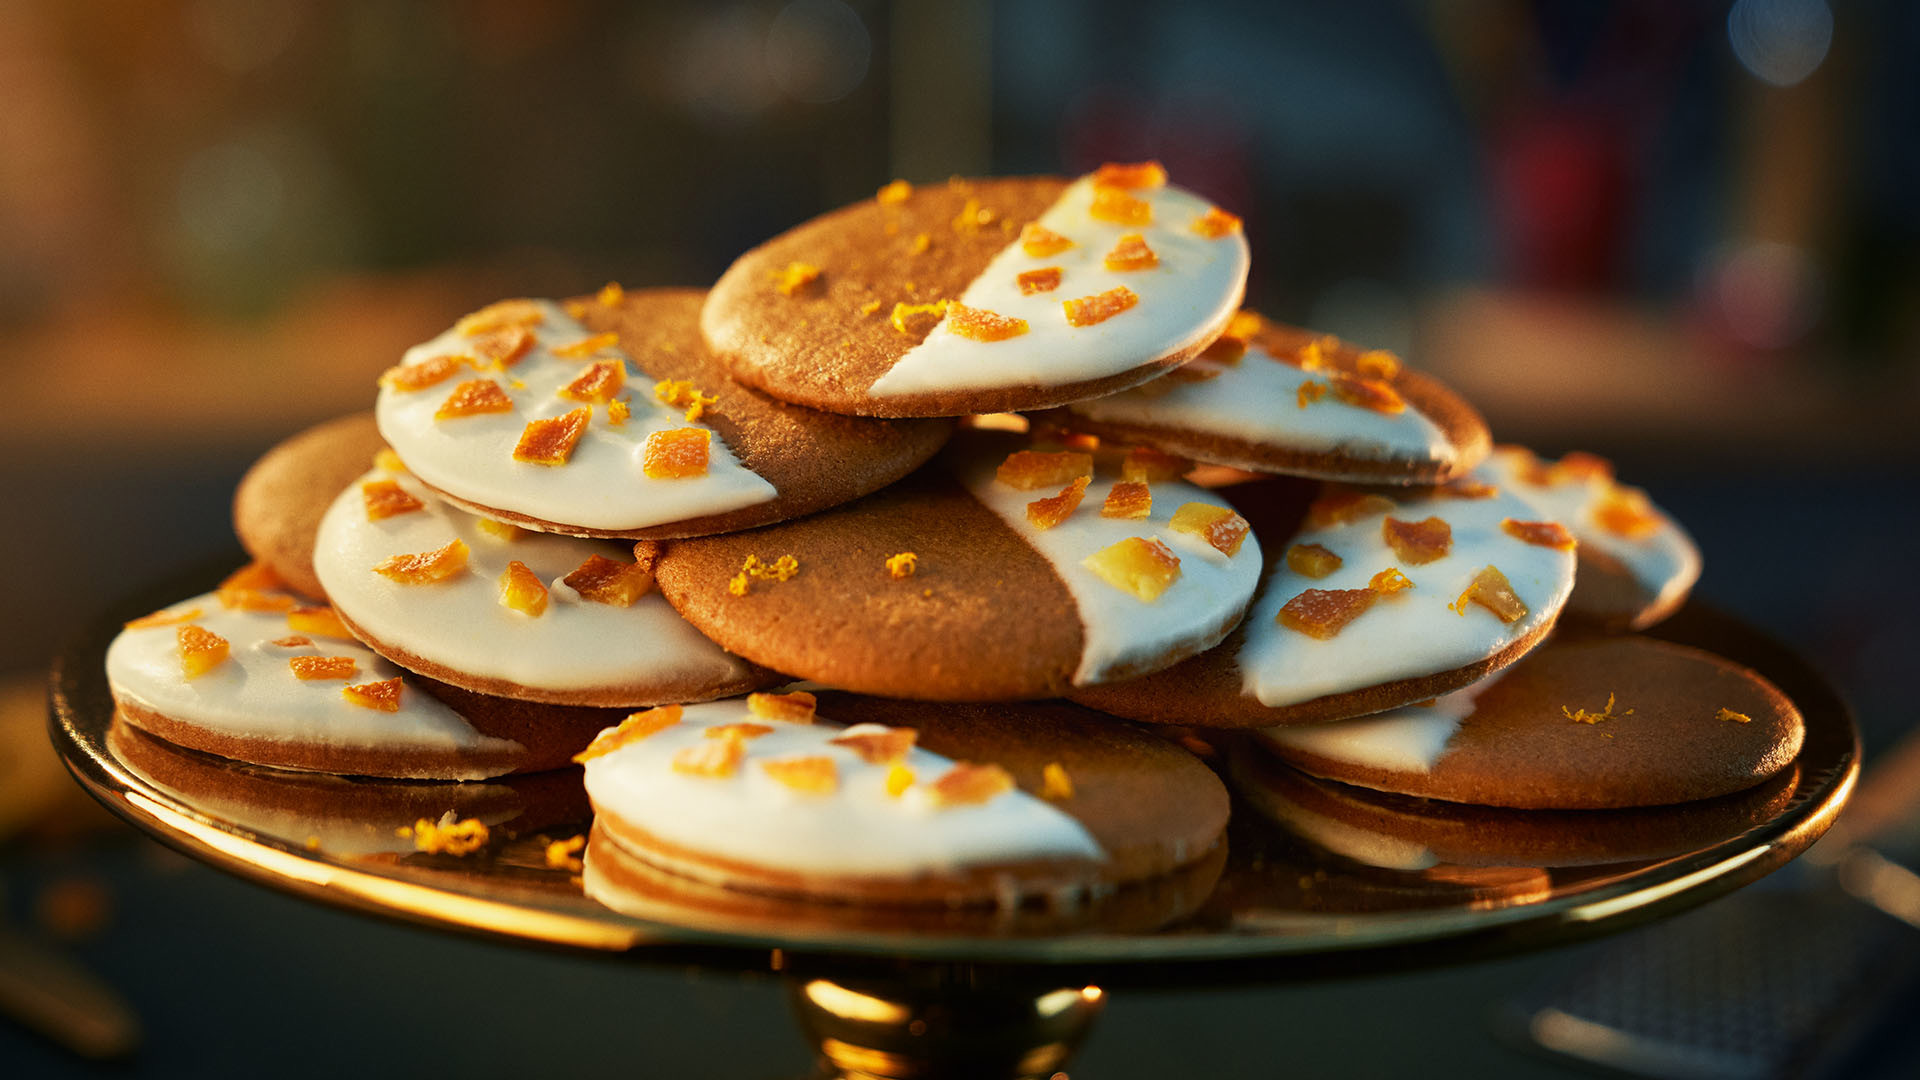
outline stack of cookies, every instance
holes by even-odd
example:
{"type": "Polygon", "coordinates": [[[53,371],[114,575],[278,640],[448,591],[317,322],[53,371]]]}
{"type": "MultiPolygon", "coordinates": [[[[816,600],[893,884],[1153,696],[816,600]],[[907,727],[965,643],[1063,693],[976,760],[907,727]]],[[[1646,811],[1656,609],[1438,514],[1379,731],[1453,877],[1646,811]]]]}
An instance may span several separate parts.
{"type": "Polygon", "coordinates": [[[123,720],[180,746],[264,766],[375,777],[464,780],[580,763],[596,815],[588,888],[643,872],[736,894],[896,905],[1000,905],[1156,880],[1219,857],[1230,804],[1222,779],[1189,749],[1205,729],[1249,729],[1261,768],[1234,770],[1259,806],[1272,770],[1428,800],[1542,811],[1647,807],[1724,796],[1775,777],[1798,753],[1801,719],[1780,692],[1737,664],[1634,634],[1680,606],[1700,569],[1695,547],[1669,518],[1591,455],[1550,462],[1493,441],[1473,407],[1393,354],[1267,321],[1240,306],[1251,256],[1238,220],[1145,164],[1105,166],[1090,176],[887,184],[874,198],[803,224],[740,257],[710,291],[606,289],[571,301],[507,300],[470,314],[384,371],[373,414],[326,424],[276,447],[249,472],[234,502],[237,532],[256,560],[213,591],[130,623],[107,657],[123,720]]]}

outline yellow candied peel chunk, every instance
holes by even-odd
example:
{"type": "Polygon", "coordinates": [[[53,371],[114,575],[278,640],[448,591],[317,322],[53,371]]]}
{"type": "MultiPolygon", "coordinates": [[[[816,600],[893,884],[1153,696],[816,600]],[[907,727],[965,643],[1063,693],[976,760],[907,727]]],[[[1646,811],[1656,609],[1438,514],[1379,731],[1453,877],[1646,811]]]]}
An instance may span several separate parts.
{"type": "Polygon", "coordinates": [[[258,560],[254,560],[225,577],[217,588],[221,590],[234,589],[261,590],[270,590],[284,588],[286,583],[270,565],[258,560]]]}
{"type": "Polygon", "coordinates": [[[551,351],[558,358],[577,359],[589,357],[605,349],[619,346],[619,335],[614,330],[590,335],[573,342],[553,347],[551,351]]]}
{"type": "Polygon", "coordinates": [[[859,309],[861,315],[866,316],[870,316],[878,312],[883,305],[882,301],[878,299],[874,299],[863,303],[859,309]]]}
{"type": "Polygon", "coordinates": [[[516,364],[530,352],[535,343],[535,336],[526,327],[506,327],[476,336],[468,343],[475,360],[475,366],[503,370],[516,364]]]}
{"type": "Polygon", "coordinates": [[[799,724],[811,724],[816,716],[817,700],[814,694],[802,690],[783,694],[761,692],[749,694],[747,701],[749,711],[760,718],[799,724]]]}
{"type": "Polygon", "coordinates": [[[1320,544],[1293,544],[1286,553],[1286,561],[1289,569],[1306,577],[1317,579],[1323,578],[1344,564],[1342,557],[1320,544]]]}
{"type": "Polygon", "coordinates": [[[1074,786],[1068,773],[1062,764],[1056,761],[1044,765],[1042,773],[1042,798],[1055,801],[1070,799],[1074,796],[1074,786]]]}
{"type": "Polygon", "coordinates": [[[584,750],[572,757],[575,763],[582,764],[681,723],[684,708],[676,703],[632,713],[614,727],[601,731],[584,750]]]}
{"type": "Polygon", "coordinates": [[[885,564],[889,577],[895,580],[900,580],[913,576],[917,570],[917,554],[913,552],[902,552],[888,557],[885,564]]]}
{"type": "Polygon", "coordinates": [[[712,779],[721,779],[732,777],[746,753],[745,741],[736,736],[710,740],[680,749],[671,760],[672,771],[686,775],[712,779]]]}
{"type": "Polygon", "coordinates": [[[1513,623],[1528,614],[1529,608],[1519,597],[1504,574],[1494,566],[1488,565],[1479,571],[1460,595],[1449,607],[1463,617],[1469,604],[1476,604],[1486,609],[1505,623],[1513,623]]]}
{"type": "Polygon", "coordinates": [[[1552,521],[1522,521],[1506,517],[1501,523],[1502,532],[1531,545],[1546,547],[1558,550],[1574,550],[1577,545],[1576,539],[1562,524],[1552,521]]]}
{"type": "Polygon", "coordinates": [[[1435,515],[1419,521],[1407,521],[1388,515],[1382,521],[1382,538],[1403,562],[1421,566],[1449,555],[1452,545],[1452,530],[1447,522],[1435,515]]]}
{"type": "Polygon", "coordinates": [[[1099,324],[1136,306],[1139,300],[1138,295],[1124,285],[1094,295],[1062,302],[1066,319],[1072,327],[1083,328],[1099,324]]]}
{"type": "Polygon", "coordinates": [[[1071,451],[1050,452],[1023,450],[1011,453],[996,469],[996,481],[1017,490],[1031,490],[1067,483],[1079,477],[1091,478],[1093,471],[1093,458],[1090,453],[1071,451]]]}
{"type": "Polygon", "coordinates": [[[848,748],[869,764],[899,763],[917,743],[918,729],[875,725],[859,725],[830,740],[828,744],[848,748]]]}
{"type": "Polygon", "coordinates": [[[471,363],[471,358],[460,355],[439,355],[417,363],[399,365],[388,369],[379,379],[380,385],[398,392],[415,392],[441,383],[471,363]]]}
{"type": "Polygon", "coordinates": [[[1399,393],[1387,382],[1379,379],[1351,376],[1335,372],[1330,377],[1333,393],[1348,405],[1387,415],[1399,414],[1405,411],[1406,403],[1399,393]]]}
{"type": "Polygon", "coordinates": [[[654,397],[665,405],[685,408],[683,419],[688,423],[697,422],[708,408],[717,403],[717,396],[704,393],[695,386],[691,380],[668,380],[658,381],[654,387],[654,397]]]}
{"type": "Polygon", "coordinates": [[[1095,186],[1089,214],[1096,220],[1123,225],[1145,226],[1152,223],[1153,217],[1151,204],[1130,194],[1124,189],[1107,186],[1095,186]]]}
{"type": "Polygon", "coordinates": [[[803,794],[816,795],[832,794],[838,787],[837,763],[831,757],[815,755],[799,757],[768,760],[761,763],[762,770],[773,779],[789,789],[803,794]]]}
{"type": "Polygon", "coordinates": [[[796,295],[821,278],[823,274],[821,267],[795,260],[783,269],[770,273],[774,289],[782,295],[791,297],[796,295]]]}
{"type": "Polygon", "coordinates": [[[1369,590],[1381,596],[1390,596],[1414,587],[1414,583],[1401,571],[1396,567],[1390,567],[1377,573],[1370,578],[1368,586],[1369,590]]]}
{"type": "Polygon", "coordinates": [[[913,189],[911,184],[903,179],[895,179],[878,190],[876,194],[876,201],[882,205],[898,205],[905,202],[911,197],[913,189]]]}
{"type": "Polygon", "coordinates": [[[898,762],[889,766],[885,779],[885,791],[889,797],[899,797],[914,784],[916,778],[913,770],[898,762]]]}
{"type": "Polygon", "coordinates": [[[1276,623],[1319,640],[1331,640],[1348,624],[1371,608],[1381,594],[1369,588],[1332,590],[1306,589],[1287,601],[1276,616],[1276,623]]]}
{"type": "Polygon", "coordinates": [[[1057,254],[1075,246],[1074,242],[1065,236],[1044,227],[1035,222],[1029,222],[1023,227],[1019,240],[1023,253],[1035,257],[1045,257],[1057,254]]]}
{"type": "Polygon", "coordinates": [[[948,807],[984,804],[1015,787],[1013,777],[1002,767],[995,764],[980,765],[967,762],[959,762],[929,785],[932,804],[937,807],[948,807]]]}
{"type": "Polygon", "coordinates": [[[440,548],[420,553],[395,555],[374,566],[373,571],[400,584],[412,585],[436,583],[448,580],[466,569],[470,550],[463,540],[456,538],[440,548]]]}
{"type": "Polygon", "coordinates": [[[1151,448],[1142,446],[1131,448],[1121,463],[1121,476],[1124,481],[1152,483],[1177,479],[1193,469],[1193,461],[1151,448]]]}
{"type": "Polygon", "coordinates": [[[653,577],[650,568],[637,563],[625,563],[594,553],[561,580],[586,600],[614,607],[629,607],[653,587],[653,577]]]}
{"type": "Polygon", "coordinates": [[[450,810],[439,822],[417,819],[411,831],[416,850],[424,853],[465,856],[485,848],[491,839],[487,824],[476,818],[454,819],[450,810]]]}
{"type": "Polygon", "coordinates": [[[357,674],[357,663],[354,658],[342,656],[329,657],[307,656],[297,656],[289,659],[289,667],[294,676],[303,681],[317,681],[352,678],[357,674]]]}
{"type": "Polygon", "coordinates": [[[399,712],[403,687],[402,677],[396,676],[389,679],[364,684],[350,685],[342,689],[342,695],[345,700],[356,706],[382,712],[399,712]]]}
{"type": "Polygon", "coordinates": [[[750,740],[772,733],[775,729],[769,725],[751,722],[735,722],[710,726],[702,731],[702,737],[712,739],[729,739],[750,740]]]}
{"type": "Polygon", "coordinates": [[[1595,522],[1608,532],[1629,540],[1643,540],[1653,535],[1660,528],[1660,518],[1643,492],[1631,488],[1611,487],[1591,512],[1595,522]]]}
{"type": "Polygon", "coordinates": [[[1195,536],[1229,557],[1237,555],[1250,531],[1250,524],[1238,513],[1225,507],[1191,501],[1179,507],[1168,523],[1172,530],[1195,536]]]}
{"type": "Polygon", "coordinates": [[[1104,500],[1100,513],[1103,518],[1128,520],[1143,519],[1150,515],[1152,504],[1151,488],[1146,482],[1121,480],[1113,484],[1104,500]]]}
{"type": "Polygon", "coordinates": [[[204,613],[202,608],[195,607],[178,611],[172,611],[165,609],[131,620],[123,624],[123,629],[131,630],[174,626],[195,621],[202,617],[204,613]]]}
{"type": "Polygon", "coordinates": [[[460,383],[434,414],[434,420],[445,420],[477,415],[512,412],[513,400],[498,383],[491,379],[473,379],[460,383]]]}
{"type": "Polygon", "coordinates": [[[1242,218],[1218,207],[1212,207],[1204,214],[1194,219],[1190,226],[1192,232],[1209,239],[1219,239],[1242,232],[1243,227],[1242,218]]]}
{"type": "Polygon", "coordinates": [[[1075,477],[1059,494],[1027,503],[1026,516],[1030,524],[1037,529],[1044,531],[1055,527],[1068,518],[1080,505],[1091,479],[1086,476],[1075,477]]]}
{"type": "Polygon", "coordinates": [[[1562,705],[1562,713],[1569,719],[1575,722],[1592,725],[1633,714],[1635,710],[1630,708],[1618,713],[1614,711],[1616,707],[1616,695],[1610,692],[1605,706],[1600,711],[1589,711],[1583,708],[1572,708],[1562,705]]]}
{"type": "Polygon", "coordinates": [[[549,595],[547,587],[523,561],[511,560],[499,578],[499,604],[532,617],[541,616],[548,607],[549,595]]]}
{"type": "Polygon", "coordinates": [[[252,612],[288,612],[297,604],[294,598],[288,594],[234,585],[222,585],[215,593],[224,608],[252,612]]]}
{"type": "Polygon", "coordinates": [[[405,474],[409,472],[401,458],[391,448],[382,446],[374,455],[374,467],[383,471],[394,474],[405,474]]]}
{"type": "Polygon", "coordinates": [[[1163,187],[1168,181],[1167,171],[1158,160],[1151,160],[1137,163],[1104,163],[1091,175],[1095,186],[1137,190],[1163,187]]]}
{"type": "Polygon", "coordinates": [[[528,299],[518,298],[499,301],[461,318],[456,325],[457,332],[463,336],[471,337],[508,327],[529,327],[539,325],[544,322],[544,312],[538,304],[528,299]]]}
{"type": "Polygon", "coordinates": [[[709,471],[711,433],[703,428],[680,428],[654,432],[648,435],[643,448],[642,471],[645,476],[655,479],[681,479],[705,475],[709,471]]]}
{"type": "Polygon", "coordinates": [[[361,492],[368,521],[376,521],[424,509],[424,503],[403,489],[396,481],[389,479],[380,479],[362,483],[361,492]]]}
{"type": "Polygon", "coordinates": [[[1159,263],[1158,256],[1147,244],[1142,234],[1128,233],[1121,236],[1112,250],[1104,256],[1103,264],[1107,270],[1116,272],[1135,271],[1156,268],[1159,263]]]}
{"type": "Polygon", "coordinates": [[[348,640],[356,640],[331,606],[327,605],[297,606],[287,613],[287,622],[289,629],[303,633],[348,640]]]}
{"type": "Polygon", "coordinates": [[[619,306],[624,302],[625,290],[618,282],[607,282],[596,295],[596,301],[600,306],[610,308],[619,306]]]}
{"type": "Polygon", "coordinates": [[[503,542],[513,542],[525,535],[527,531],[514,524],[489,518],[475,518],[475,523],[481,531],[503,542]]]}
{"type": "Polygon", "coordinates": [[[270,644],[275,646],[285,648],[307,647],[313,645],[312,640],[304,635],[290,635],[271,640],[270,644]]]}
{"type": "Polygon", "coordinates": [[[561,466],[568,462],[592,419],[592,407],[582,406],[560,416],[536,419],[528,422],[512,454],[515,460],[547,466],[561,466]]]}
{"type": "Polygon", "coordinates": [[[1375,349],[1362,352],[1354,359],[1354,366],[1357,373],[1364,377],[1383,380],[1390,380],[1398,376],[1402,367],[1398,358],[1391,350],[1375,349]]]}
{"type": "Polygon", "coordinates": [[[923,304],[895,302],[890,317],[890,323],[898,333],[912,337],[923,336],[927,333],[945,317],[949,302],[942,300],[923,304]]]}
{"type": "Polygon", "coordinates": [[[1718,711],[1715,718],[1719,720],[1747,724],[1752,722],[1752,718],[1746,714],[1738,712],[1726,707],[1722,707],[1718,711]]]}
{"type": "Polygon", "coordinates": [[[230,643],[223,637],[195,624],[180,625],[176,631],[176,644],[181,663],[182,674],[187,679],[196,678],[215,668],[230,656],[230,643]]]}
{"type": "Polygon", "coordinates": [[[588,365],[577,377],[557,391],[558,397],[590,404],[610,404],[624,388],[626,375],[624,363],[618,360],[600,360],[588,365]]]}
{"type": "Polygon", "coordinates": [[[1156,601],[1181,575],[1180,560],[1165,544],[1155,538],[1127,537],[1087,557],[1081,564],[1112,586],[1149,603],[1156,601]]]}
{"type": "Polygon", "coordinates": [[[949,333],[972,340],[985,343],[1002,341],[1028,333],[1030,328],[1027,320],[967,306],[956,301],[948,305],[945,324],[949,333]]]}
{"type": "Polygon", "coordinates": [[[1016,278],[1016,283],[1022,294],[1027,295],[1053,291],[1059,286],[1062,276],[1062,268],[1057,266],[1040,268],[1019,273],[1016,278]]]}
{"type": "Polygon", "coordinates": [[[586,836],[576,835],[570,838],[550,841],[544,847],[544,862],[549,869],[562,870],[578,874],[583,868],[583,864],[579,856],[586,844],[586,836]]]}

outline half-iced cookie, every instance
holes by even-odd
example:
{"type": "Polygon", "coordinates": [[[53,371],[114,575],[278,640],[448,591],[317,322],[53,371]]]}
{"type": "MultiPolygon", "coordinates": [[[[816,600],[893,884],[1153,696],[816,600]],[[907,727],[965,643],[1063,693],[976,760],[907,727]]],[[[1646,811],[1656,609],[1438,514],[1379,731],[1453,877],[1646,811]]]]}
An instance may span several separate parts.
{"type": "Polygon", "coordinates": [[[249,555],[270,567],[284,582],[309,597],[325,598],[312,564],[313,540],[319,522],[334,496],[368,468],[384,445],[371,413],[361,413],[318,424],[276,445],[251,466],[236,488],[233,504],[234,530],[249,555]]]}
{"type": "Polygon", "coordinates": [[[464,709],[440,700],[431,681],[407,675],[351,638],[329,608],[305,606],[288,592],[251,588],[241,597],[209,593],[133,621],[111,644],[106,657],[107,677],[119,712],[128,722],[177,745],[235,760],[278,768],[397,778],[466,780],[562,766],[608,719],[606,712],[524,705],[464,709]]]}
{"type": "MultiPolygon", "coordinates": [[[[1547,635],[1573,587],[1575,560],[1572,535],[1514,495],[1480,480],[1475,477],[1432,488],[1359,490],[1328,486],[1307,510],[1303,527],[1285,542],[1269,538],[1270,568],[1244,623],[1221,647],[1144,680],[1074,691],[1074,700],[1130,718],[1162,723],[1233,727],[1324,721],[1378,712],[1460,688],[1519,658],[1547,635]]],[[[1220,491],[1238,500],[1263,500],[1271,488],[1257,482],[1220,491]]],[[[1243,504],[1247,517],[1263,520],[1261,509],[1243,504]]]]}
{"type": "Polygon", "coordinates": [[[855,504],[762,530],[667,543],[656,567],[661,591],[687,619],[729,650],[777,670],[860,692],[923,700],[972,701],[1038,698],[1158,670],[1217,644],[1238,623],[1260,575],[1260,550],[1245,522],[1217,496],[1155,472],[1166,458],[1128,459],[1115,475],[1096,476],[1090,453],[1021,451],[1024,440],[968,431],[918,474],[855,504]]]}
{"type": "Polygon", "coordinates": [[[708,341],[740,379],[782,399],[830,411],[877,416],[946,416],[1049,407],[1122,390],[1193,357],[1224,330],[1243,294],[1250,256],[1237,219],[1189,192],[1169,186],[1158,164],[1110,166],[1074,181],[1048,177],[954,181],[920,189],[895,181],[870,200],[807,222],[740,257],[710,292],[701,320],[708,341]]]}
{"type": "Polygon", "coordinates": [[[316,538],[315,569],[341,619],[361,640],[400,666],[482,694],[554,704],[623,707],[728,696],[777,680],[705,639],[653,590],[649,570],[619,543],[531,532],[469,514],[444,503],[412,476],[376,468],[339,494],[323,519],[316,538]]]}
{"type": "Polygon", "coordinates": [[[819,719],[860,719],[849,728],[816,721],[808,694],[664,707],[636,715],[600,736],[582,755],[597,826],[628,852],[672,872],[742,890],[879,903],[1000,903],[1152,877],[1200,859],[1213,849],[1226,825],[1229,801],[1217,777],[1188,752],[1165,740],[1067,704],[962,707],[890,702],[859,703],[850,695],[825,695],[819,719]]]}
{"type": "Polygon", "coordinates": [[[591,536],[640,538],[699,535],[753,527],[831,506],[884,486],[926,461],[946,439],[951,425],[937,421],[886,422],[856,419],[790,406],[733,383],[702,342],[697,324],[703,294],[690,290],[622,291],[612,285],[593,299],[560,304],[534,300],[506,300],[468,316],[444,334],[407,352],[402,364],[383,375],[376,411],[381,432],[412,473],[463,508],[538,530],[591,536]]]}
{"type": "Polygon", "coordinates": [[[1710,798],[1752,787],[1784,769],[1798,753],[1805,733],[1800,713],[1778,689],[1747,668],[1696,649],[1636,636],[1552,642],[1496,676],[1432,701],[1354,720],[1268,729],[1260,733],[1277,755],[1310,774],[1378,790],[1461,803],[1529,809],[1591,809],[1664,805],[1710,798]]]}
{"type": "Polygon", "coordinates": [[[1330,480],[1394,484],[1439,482],[1460,475],[1485,457],[1491,441],[1485,423],[1467,402],[1431,378],[1404,367],[1390,351],[1364,351],[1336,338],[1266,321],[1243,311],[1225,334],[1191,362],[1145,384],[1117,394],[1076,403],[1049,417],[1057,423],[1124,443],[1146,445],[1209,463],[1330,480]]]}
{"type": "Polygon", "coordinates": [[[1572,452],[1557,462],[1544,462],[1522,446],[1499,446],[1488,463],[1489,475],[1540,510],[1541,514],[1565,525],[1578,540],[1579,578],[1566,610],[1567,616],[1615,630],[1642,629],[1664,619],[1683,604],[1701,571],[1701,556],[1691,537],[1669,516],[1652,504],[1643,491],[1616,483],[1610,463],[1594,455],[1572,452]]]}

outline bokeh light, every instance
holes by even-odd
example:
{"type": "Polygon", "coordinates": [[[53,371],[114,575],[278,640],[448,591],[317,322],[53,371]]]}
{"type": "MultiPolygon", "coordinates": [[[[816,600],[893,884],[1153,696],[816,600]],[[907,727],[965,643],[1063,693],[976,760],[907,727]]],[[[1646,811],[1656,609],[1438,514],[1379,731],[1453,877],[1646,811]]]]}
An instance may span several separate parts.
{"type": "Polygon", "coordinates": [[[1832,42],[1833,14],[1824,0],[1737,0],[1728,14],[1728,39],[1737,59],[1752,75],[1774,86],[1789,87],[1799,83],[1816,71],[1826,57],[1832,42]]]}

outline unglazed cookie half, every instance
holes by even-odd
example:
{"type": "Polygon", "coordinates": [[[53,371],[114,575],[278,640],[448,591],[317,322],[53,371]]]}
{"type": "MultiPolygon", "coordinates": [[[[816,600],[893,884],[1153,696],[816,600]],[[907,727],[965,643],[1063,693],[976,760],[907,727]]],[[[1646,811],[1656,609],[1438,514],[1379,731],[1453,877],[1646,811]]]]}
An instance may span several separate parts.
{"type": "Polygon", "coordinates": [[[307,596],[322,600],[325,594],[313,569],[313,541],[318,525],[333,497],[368,468],[384,445],[372,413],[361,413],[318,424],[274,446],[248,469],[236,489],[233,504],[234,529],[247,553],[271,568],[283,581],[307,596]]]}

